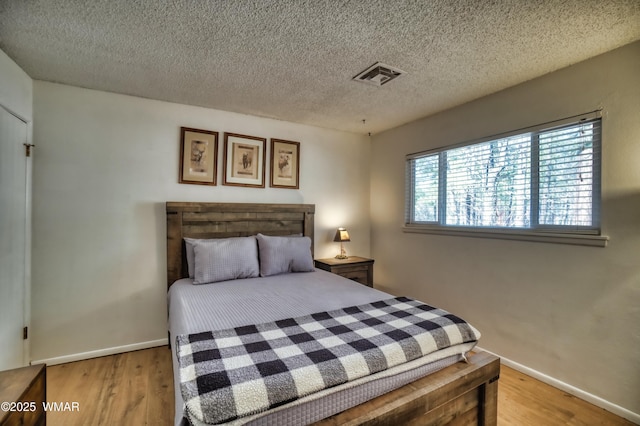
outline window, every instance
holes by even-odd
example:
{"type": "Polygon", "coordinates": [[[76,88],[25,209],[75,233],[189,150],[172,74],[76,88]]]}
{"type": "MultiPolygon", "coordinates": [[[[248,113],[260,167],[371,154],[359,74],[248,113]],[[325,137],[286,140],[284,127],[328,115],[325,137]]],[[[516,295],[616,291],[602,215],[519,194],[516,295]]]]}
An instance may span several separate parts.
{"type": "Polygon", "coordinates": [[[599,234],[601,120],[598,115],[592,114],[536,127],[450,148],[422,152],[407,156],[407,194],[406,221],[407,227],[420,227],[428,229],[459,229],[533,232],[558,233],[599,234]]]}

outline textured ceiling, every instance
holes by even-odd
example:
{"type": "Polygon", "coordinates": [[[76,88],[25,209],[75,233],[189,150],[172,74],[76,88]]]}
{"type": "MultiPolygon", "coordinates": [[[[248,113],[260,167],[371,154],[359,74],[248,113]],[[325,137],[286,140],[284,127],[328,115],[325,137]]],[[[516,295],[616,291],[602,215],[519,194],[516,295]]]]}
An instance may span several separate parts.
{"type": "Polygon", "coordinates": [[[408,1],[274,0],[270,1],[192,0],[0,0],[0,48],[34,79],[261,116],[355,132],[379,132],[483,96],[586,59],[640,39],[640,0],[450,0],[408,1]],[[379,88],[350,79],[377,61],[405,70],[407,74],[379,88]]]}

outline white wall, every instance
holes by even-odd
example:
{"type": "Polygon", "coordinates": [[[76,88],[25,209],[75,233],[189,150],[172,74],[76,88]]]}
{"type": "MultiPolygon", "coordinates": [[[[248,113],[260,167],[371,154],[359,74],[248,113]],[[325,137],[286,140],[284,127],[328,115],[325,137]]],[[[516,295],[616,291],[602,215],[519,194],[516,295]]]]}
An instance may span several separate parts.
{"type": "Polygon", "coordinates": [[[316,257],[332,257],[340,247],[331,241],[337,226],[348,226],[353,240],[349,245],[350,253],[369,256],[369,172],[370,144],[369,137],[256,117],[119,95],[36,81],[34,85],[34,138],[38,150],[34,165],[33,316],[33,360],[61,361],[107,353],[113,348],[128,348],[155,344],[166,337],[166,241],[164,207],[165,201],[316,203],[316,257]],[[301,145],[300,190],[269,188],[260,189],[221,186],[223,135],[225,131],[264,137],[299,141],[301,145]],[[219,131],[219,185],[214,187],[178,184],[180,126],[219,131]]]}
{"type": "Polygon", "coordinates": [[[478,327],[483,334],[480,346],[634,413],[640,413],[640,60],[640,41],[617,50],[470,103],[374,136],[372,144],[371,189],[372,256],[376,259],[376,286],[388,291],[421,299],[459,314],[478,327]],[[603,107],[602,231],[611,238],[607,248],[596,248],[540,243],[403,233],[405,154],[462,142],[594,110],[603,107]]]}

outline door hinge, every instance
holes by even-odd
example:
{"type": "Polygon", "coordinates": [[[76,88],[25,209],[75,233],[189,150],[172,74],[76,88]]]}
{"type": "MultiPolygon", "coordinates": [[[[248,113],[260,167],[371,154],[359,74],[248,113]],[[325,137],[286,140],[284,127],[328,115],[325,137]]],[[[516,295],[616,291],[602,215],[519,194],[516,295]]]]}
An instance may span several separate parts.
{"type": "Polygon", "coordinates": [[[36,145],[26,143],[22,144],[25,146],[25,153],[26,157],[30,157],[31,155],[31,148],[35,146],[36,145]]]}
{"type": "Polygon", "coordinates": [[[24,327],[23,330],[23,340],[29,339],[28,338],[28,327],[24,327]]]}

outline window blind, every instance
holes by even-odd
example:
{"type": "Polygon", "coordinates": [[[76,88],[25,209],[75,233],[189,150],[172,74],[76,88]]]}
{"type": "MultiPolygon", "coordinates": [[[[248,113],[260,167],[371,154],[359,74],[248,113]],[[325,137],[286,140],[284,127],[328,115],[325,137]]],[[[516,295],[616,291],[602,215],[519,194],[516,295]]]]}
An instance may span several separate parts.
{"type": "Polygon", "coordinates": [[[406,224],[452,227],[511,228],[566,232],[598,233],[600,225],[599,210],[600,197],[601,119],[589,114],[542,125],[448,148],[407,155],[406,194],[406,224]]]}

